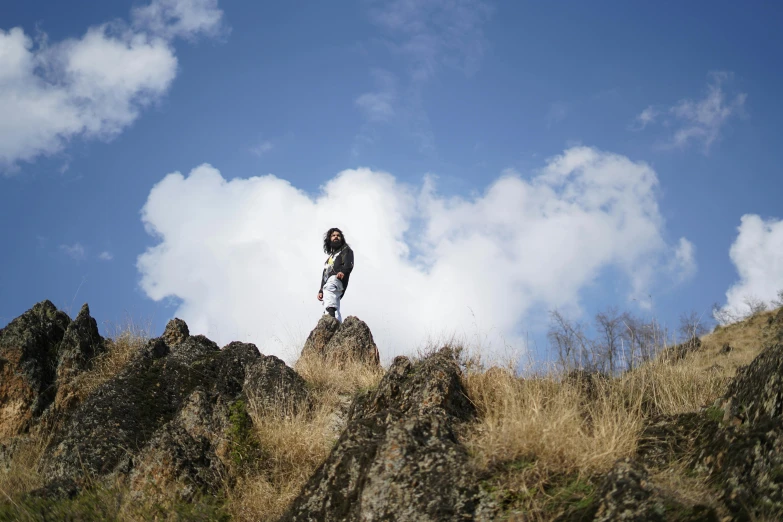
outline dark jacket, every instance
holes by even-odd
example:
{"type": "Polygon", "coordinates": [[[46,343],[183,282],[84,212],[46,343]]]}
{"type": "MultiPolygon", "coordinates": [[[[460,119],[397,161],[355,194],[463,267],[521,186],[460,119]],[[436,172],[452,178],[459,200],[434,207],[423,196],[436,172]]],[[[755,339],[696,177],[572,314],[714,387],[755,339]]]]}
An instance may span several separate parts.
{"type": "MultiPolygon", "coordinates": [[[[343,296],[347,288],[349,281],[350,274],[354,266],[354,254],[351,248],[346,245],[334,260],[333,269],[333,275],[342,272],[344,276],[342,280],[343,288],[343,296]]],[[[319,292],[323,291],[324,277],[326,274],[326,268],[322,273],[319,292]]]]}

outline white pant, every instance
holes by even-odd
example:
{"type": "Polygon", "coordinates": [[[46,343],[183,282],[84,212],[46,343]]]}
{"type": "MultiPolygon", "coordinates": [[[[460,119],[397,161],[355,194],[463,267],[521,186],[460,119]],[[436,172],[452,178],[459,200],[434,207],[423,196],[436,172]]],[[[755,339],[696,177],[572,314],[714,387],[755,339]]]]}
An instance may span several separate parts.
{"type": "Polygon", "coordinates": [[[340,311],[340,301],[344,291],[342,281],[337,279],[336,275],[332,275],[327,280],[323,287],[323,302],[324,308],[334,307],[336,309],[335,316],[338,321],[342,322],[340,311]]]}

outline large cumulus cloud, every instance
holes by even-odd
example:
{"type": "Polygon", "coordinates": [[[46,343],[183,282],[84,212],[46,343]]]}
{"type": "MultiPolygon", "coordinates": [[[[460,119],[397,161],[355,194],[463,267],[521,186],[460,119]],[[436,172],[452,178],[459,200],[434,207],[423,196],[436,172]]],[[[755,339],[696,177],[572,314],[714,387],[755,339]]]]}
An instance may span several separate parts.
{"type": "Polygon", "coordinates": [[[315,294],[324,256],[320,249],[323,231],[332,226],[342,227],[356,254],[356,269],[343,304],[345,315],[355,314],[370,324],[385,359],[414,351],[429,339],[480,335],[483,348],[494,353],[522,347],[522,324],[531,311],[578,304],[580,292],[604,270],[613,270],[626,285],[629,297],[642,297],[656,277],[678,278],[695,270],[691,245],[685,239],[670,247],[663,239],[663,223],[656,200],[657,175],[647,164],[587,147],[576,147],[548,161],[540,171],[528,176],[507,170],[475,198],[439,195],[435,178],[426,176],[418,187],[404,184],[388,173],[365,169],[345,170],[323,185],[319,194],[311,195],[274,176],[226,179],[212,165],[201,165],[185,176],[177,172],[167,175],[152,189],[141,214],[146,228],[159,242],[138,258],[142,289],[151,299],[179,298],[176,315],[186,320],[194,332],[204,333],[222,343],[237,339],[255,342],[262,351],[292,360],[321,313],[315,294]]]}

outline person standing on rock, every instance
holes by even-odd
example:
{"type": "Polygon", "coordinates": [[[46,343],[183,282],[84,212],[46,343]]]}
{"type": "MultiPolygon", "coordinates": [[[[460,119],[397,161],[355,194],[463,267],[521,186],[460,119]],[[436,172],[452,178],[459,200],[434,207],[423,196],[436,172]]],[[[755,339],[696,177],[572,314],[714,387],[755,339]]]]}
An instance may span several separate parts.
{"type": "Polygon", "coordinates": [[[354,266],[354,255],[352,250],[345,240],[345,236],[339,228],[330,228],[324,236],[323,248],[325,253],[329,255],[324,265],[319,291],[317,295],[318,300],[323,302],[325,312],[342,322],[340,311],[340,302],[347,288],[350,274],[354,266]]]}

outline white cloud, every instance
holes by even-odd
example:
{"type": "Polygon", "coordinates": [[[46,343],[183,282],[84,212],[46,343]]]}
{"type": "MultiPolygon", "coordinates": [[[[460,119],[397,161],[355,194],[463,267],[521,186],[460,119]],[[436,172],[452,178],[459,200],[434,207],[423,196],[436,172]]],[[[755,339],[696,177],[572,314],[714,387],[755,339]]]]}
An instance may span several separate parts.
{"type": "Polygon", "coordinates": [[[267,141],[262,142],[255,146],[250,149],[251,153],[259,157],[263,155],[272,150],[274,146],[271,141],[267,141]]]}
{"type": "Polygon", "coordinates": [[[695,258],[695,247],[692,242],[683,237],[679,241],[674,251],[674,256],[672,260],[671,270],[679,276],[680,281],[690,278],[696,273],[697,265],[695,258]]]}
{"type": "Polygon", "coordinates": [[[748,214],[742,216],[737,238],[730,248],[730,257],[739,275],[739,281],[732,285],[726,293],[727,302],[723,309],[729,316],[740,317],[750,312],[745,300],[752,299],[769,303],[775,299],[779,290],[783,289],[783,221],[775,219],[764,220],[758,215],[748,214]]]}
{"type": "MultiPolygon", "coordinates": [[[[157,27],[136,26],[132,29],[113,23],[89,28],[81,38],[65,40],[51,45],[43,38],[35,42],[19,27],[0,31],[0,123],[0,170],[12,170],[19,161],[30,161],[41,155],[53,154],[63,149],[68,141],[76,137],[110,139],[118,134],[135,120],[143,108],[158,100],[168,89],[176,74],[177,60],[169,40],[148,31],[158,31],[157,27]]],[[[198,15],[202,2],[175,2],[183,19],[164,19],[176,25],[167,37],[193,35],[210,26],[198,15]],[[200,22],[191,21],[187,7],[191,7],[200,22]]],[[[146,9],[168,9],[172,1],[154,0],[146,9]]]]}
{"type": "Polygon", "coordinates": [[[86,259],[86,252],[84,247],[78,242],[71,245],[60,245],[60,249],[68,256],[77,261],[81,261],[86,259]]]}
{"type": "Polygon", "coordinates": [[[706,96],[700,100],[685,99],[662,112],[651,106],[644,110],[635,120],[631,128],[635,130],[640,130],[655,122],[664,112],[672,118],[662,121],[666,126],[674,129],[674,133],[663,146],[667,148],[684,148],[694,143],[701,144],[702,151],[706,154],[719,137],[722,129],[731,117],[744,114],[744,105],[748,94],[742,93],[731,95],[724,91],[724,85],[732,79],[733,74],[728,72],[714,72],[709,75],[706,96]]]}
{"type": "Polygon", "coordinates": [[[254,341],[262,351],[292,359],[322,312],[315,296],[324,256],[320,249],[323,232],[331,226],[341,226],[356,254],[356,268],[343,304],[344,316],[357,315],[369,324],[385,360],[402,353],[411,353],[432,335],[481,335],[489,351],[503,351],[504,343],[521,348],[523,322],[530,313],[554,307],[578,306],[579,292],[605,269],[618,270],[618,279],[628,281],[629,297],[643,296],[652,281],[667,271],[676,249],[665,244],[655,193],[658,178],[649,165],[581,146],[551,159],[537,175],[526,179],[512,171],[505,172],[479,196],[467,198],[439,195],[433,177],[427,177],[419,188],[401,183],[390,174],[365,169],[345,170],[326,183],[314,198],[274,175],[227,181],[216,168],[204,164],[188,174],[170,173],[152,189],[141,214],[147,231],[160,241],[138,258],[142,290],[155,301],[174,296],[182,301],[175,314],[187,321],[193,332],[206,334],[222,344],[234,340],[254,341]]]}
{"type": "Polygon", "coordinates": [[[134,25],[142,31],[168,39],[179,37],[191,39],[198,35],[217,36],[223,28],[222,23],[222,11],[218,7],[218,0],[153,0],[151,4],[133,9],[132,14],[134,25]]]}
{"type": "Polygon", "coordinates": [[[659,115],[659,111],[652,106],[649,106],[637,116],[635,120],[633,125],[631,126],[632,130],[642,130],[650,124],[655,122],[655,121],[659,115]]]}
{"type": "Polygon", "coordinates": [[[99,254],[98,258],[103,261],[109,261],[113,260],[113,256],[112,252],[104,251],[99,254]]]}

